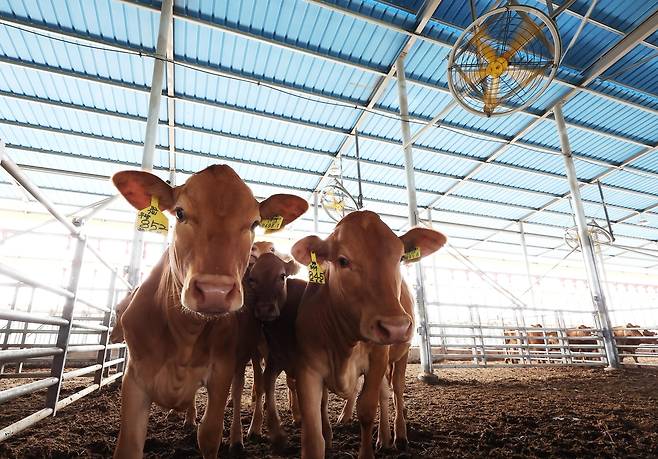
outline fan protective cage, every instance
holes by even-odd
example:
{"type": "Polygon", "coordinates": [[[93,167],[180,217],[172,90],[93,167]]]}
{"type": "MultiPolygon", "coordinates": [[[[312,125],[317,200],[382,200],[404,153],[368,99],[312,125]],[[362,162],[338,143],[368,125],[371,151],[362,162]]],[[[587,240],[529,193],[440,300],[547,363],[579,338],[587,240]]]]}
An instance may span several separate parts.
{"type": "Polygon", "coordinates": [[[502,116],[521,110],[535,102],[550,84],[557,71],[561,54],[561,40],[554,21],[541,11],[535,8],[521,5],[509,5],[491,11],[481,16],[466,28],[455,44],[449,56],[448,71],[448,83],[450,90],[460,105],[469,112],[482,116],[502,116]]]}

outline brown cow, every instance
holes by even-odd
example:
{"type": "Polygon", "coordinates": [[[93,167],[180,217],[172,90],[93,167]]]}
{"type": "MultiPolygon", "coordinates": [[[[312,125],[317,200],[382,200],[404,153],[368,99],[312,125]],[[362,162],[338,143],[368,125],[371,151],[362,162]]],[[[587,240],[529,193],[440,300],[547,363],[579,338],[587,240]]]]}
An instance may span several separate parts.
{"type": "MultiPolygon", "coordinates": [[[[504,342],[507,345],[517,345],[522,346],[526,343],[532,346],[545,345],[547,344],[545,332],[543,330],[543,324],[531,324],[526,330],[527,337],[523,337],[517,329],[509,329],[502,331],[505,337],[504,342]]],[[[505,348],[504,350],[505,355],[513,355],[515,349],[521,357],[523,353],[522,347],[516,348],[505,348]]],[[[535,347],[528,347],[528,353],[532,358],[532,354],[536,353],[539,349],[535,347]]],[[[514,359],[510,357],[511,358],[505,358],[505,363],[514,363],[514,359]]]]}
{"type": "Polygon", "coordinates": [[[579,325],[576,329],[571,328],[566,330],[567,340],[570,351],[578,353],[583,353],[587,352],[592,353],[598,351],[589,346],[598,345],[598,340],[589,338],[590,337],[597,338],[597,335],[593,328],[585,325],[579,325]],[[582,346],[588,346],[586,347],[580,347],[582,346]]]}
{"type": "Polygon", "coordinates": [[[358,211],[345,216],[326,240],[311,235],[299,241],[292,247],[292,255],[298,262],[308,265],[314,255],[324,272],[325,284],[309,283],[300,307],[296,324],[297,337],[300,351],[297,375],[297,386],[302,417],[302,458],[322,458],[331,446],[331,428],[326,407],[328,389],[347,399],[355,392],[358,378],[364,374],[364,385],[357,402],[357,413],[361,428],[360,458],[374,458],[371,436],[383,380],[389,361],[389,345],[409,342],[413,332],[411,308],[401,302],[402,282],[399,264],[404,253],[420,249],[420,256],[427,256],[442,247],[447,239],[439,232],[422,228],[415,228],[398,238],[374,212],[358,211]]]}
{"type": "Polygon", "coordinates": [[[624,354],[629,354],[637,364],[638,362],[637,356],[635,354],[641,344],[652,344],[656,343],[655,332],[648,330],[642,330],[639,325],[633,325],[632,323],[628,323],[624,326],[613,327],[613,333],[620,355],[621,362],[622,360],[629,355],[621,355],[624,354]]]}
{"type": "Polygon", "coordinates": [[[154,402],[166,408],[185,410],[193,406],[195,395],[200,386],[206,385],[208,393],[208,405],[196,435],[203,458],[215,458],[221,441],[224,410],[238,351],[238,320],[236,314],[226,314],[242,306],[242,277],[247,267],[255,229],[261,218],[283,217],[283,224],[291,222],[307,210],[308,205],[303,199],[290,195],[275,195],[259,204],[249,189],[230,167],[224,165],[210,167],[192,176],[184,185],[173,188],[154,175],[143,171],[125,171],[114,175],[113,182],[126,199],[137,209],[147,208],[153,197],[158,199],[159,207],[174,214],[178,222],[174,228],[173,241],[167,249],[167,254],[142,283],[120,319],[130,356],[122,387],[121,427],[114,456],[118,458],[141,457],[146,434],[150,406],[154,402]]]}

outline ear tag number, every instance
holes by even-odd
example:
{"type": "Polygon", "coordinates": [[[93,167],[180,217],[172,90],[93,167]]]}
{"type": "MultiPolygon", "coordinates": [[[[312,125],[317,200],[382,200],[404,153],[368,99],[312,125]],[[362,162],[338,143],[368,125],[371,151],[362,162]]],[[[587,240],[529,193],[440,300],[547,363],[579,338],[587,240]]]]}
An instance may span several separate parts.
{"type": "Polygon", "coordinates": [[[402,256],[402,261],[409,262],[411,262],[417,260],[421,258],[421,255],[420,248],[417,247],[407,252],[402,256]]]}
{"type": "Polygon", "coordinates": [[[309,282],[314,283],[321,284],[325,284],[325,275],[320,265],[318,264],[315,252],[311,252],[311,261],[308,266],[309,272],[309,282]]]}
{"type": "Polygon", "coordinates": [[[273,232],[278,230],[282,228],[283,222],[283,216],[275,216],[268,219],[261,219],[260,226],[264,229],[266,233],[269,232],[273,232]]]}
{"type": "Polygon", "coordinates": [[[138,212],[136,224],[136,229],[139,231],[143,231],[154,232],[167,235],[168,229],[168,222],[167,218],[158,207],[158,198],[152,195],[150,205],[138,212]]]}

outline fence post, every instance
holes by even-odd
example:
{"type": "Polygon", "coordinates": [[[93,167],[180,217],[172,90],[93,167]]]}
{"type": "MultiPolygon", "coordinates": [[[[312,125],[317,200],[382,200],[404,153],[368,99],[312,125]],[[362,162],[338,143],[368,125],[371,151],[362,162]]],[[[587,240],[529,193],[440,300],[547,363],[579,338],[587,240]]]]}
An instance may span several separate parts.
{"type": "MultiPolygon", "coordinates": [[[[2,350],[8,349],[9,336],[10,336],[9,330],[11,330],[12,325],[12,321],[8,319],[4,334],[2,350]]],[[[18,297],[21,286],[19,282],[15,287],[12,301],[11,306],[11,311],[15,311],[17,304],[18,297]]],[[[4,374],[5,364],[0,365],[0,375],[4,374]]]]}
{"type": "Polygon", "coordinates": [[[111,280],[108,293],[107,304],[108,309],[105,313],[102,324],[104,326],[108,328],[101,332],[99,344],[104,345],[103,349],[98,351],[97,360],[97,364],[101,364],[101,368],[96,371],[94,379],[94,383],[99,385],[99,391],[101,384],[105,368],[104,365],[107,359],[107,349],[109,337],[110,322],[115,302],[115,292],[117,277],[117,271],[111,271],[111,280]]]}
{"type": "MultiPolygon", "coordinates": [[[[25,346],[29,327],[29,323],[25,322],[23,326],[23,332],[21,338],[21,348],[24,348],[24,344],[25,346]]],[[[27,307],[27,312],[28,314],[32,312],[33,304],[34,303],[35,287],[31,287],[30,296],[29,301],[27,307]]],[[[21,361],[16,363],[15,371],[19,375],[22,371],[23,365],[23,361],[21,361]]]]}
{"type": "Polygon", "coordinates": [[[51,408],[54,416],[56,413],[56,408],[63,381],[62,377],[64,372],[68,348],[72,325],[73,312],[78,298],[78,288],[86,245],[86,238],[78,237],[76,241],[76,245],[69,282],[68,289],[73,293],[73,297],[67,299],[63,308],[62,317],[68,321],[68,325],[60,325],[56,346],[64,351],[53,357],[51,372],[51,376],[58,378],[58,383],[49,388],[46,399],[46,408],[51,408]]]}

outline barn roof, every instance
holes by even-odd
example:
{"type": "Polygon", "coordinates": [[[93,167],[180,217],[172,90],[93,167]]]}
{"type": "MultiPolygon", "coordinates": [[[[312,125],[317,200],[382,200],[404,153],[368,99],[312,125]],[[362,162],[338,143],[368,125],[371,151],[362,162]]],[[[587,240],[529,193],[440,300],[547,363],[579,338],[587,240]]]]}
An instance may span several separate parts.
{"type": "MultiPolygon", "coordinates": [[[[178,181],[213,162],[231,164],[261,197],[284,188],[310,199],[340,152],[345,187],[357,194],[354,130],[358,127],[365,206],[384,214],[395,230],[406,227],[406,191],[394,63],[404,51],[413,135],[440,114],[440,123],[423,130],[413,144],[419,207],[431,209],[435,224],[445,226],[458,246],[509,250],[518,243],[518,222],[525,222],[531,253],[560,256],[567,250],[562,242],[565,228],[573,225],[560,146],[551,108],[562,100],[587,216],[600,222],[604,217],[598,185],[600,181],[618,243],[633,250],[651,251],[658,236],[658,0],[599,0],[590,12],[590,1],[576,0],[556,20],[565,47],[584,24],[545,94],[527,109],[503,118],[480,118],[452,105],[446,78],[448,52],[472,17],[467,2],[450,0],[278,0],[210,1],[176,0],[174,5],[172,64],[167,67],[156,146],[155,169],[167,177],[170,150],[176,152],[178,181]]],[[[115,193],[107,177],[125,167],[140,167],[161,2],[144,0],[0,0],[0,135],[8,153],[57,202],[82,206],[115,193]]],[[[645,266],[656,263],[623,249],[610,249],[608,256],[625,256],[628,263],[645,266]]],[[[0,198],[16,198],[16,190],[6,175],[1,176],[0,198]]],[[[476,0],[476,9],[480,15],[499,1],[476,0]]],[[[522,0],[545,11],[544,1],[522,0]]]]}

